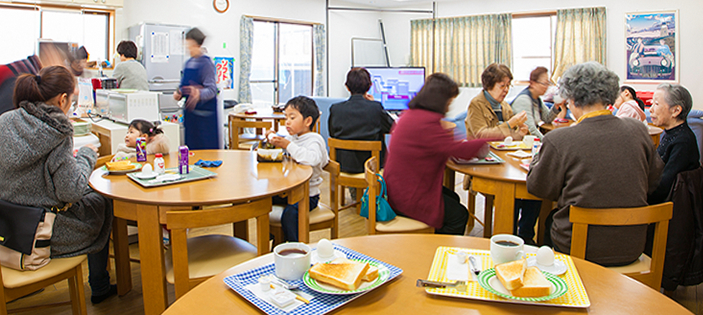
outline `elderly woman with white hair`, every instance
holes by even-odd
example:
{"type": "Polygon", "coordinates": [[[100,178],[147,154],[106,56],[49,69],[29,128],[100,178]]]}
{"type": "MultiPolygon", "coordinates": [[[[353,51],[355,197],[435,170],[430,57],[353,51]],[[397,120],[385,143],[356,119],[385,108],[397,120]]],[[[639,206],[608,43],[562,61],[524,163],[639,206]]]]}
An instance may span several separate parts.
{"type": "Polygon", "coordinates": [[[688,90],[681,85],[664,83],[658,86],[653,97],[653,104],[650,110],[653,124],[665,129],[657,151],[659,155],[665,164],[659,185],[649,197],[650,204],[662,203],[666,200],[678,173],[696,169],[700,166],[698,145],[694,134],[688,125],[686,119],[692,107],[692,98],[688,90]]]}
{"type": "MultiPolygon", "coordinates": [[[[646,127],[639,121],[632,119],[618,119],[606,107],[614,102],[619,92],[618,75],[594,61],[573,66],[564,73],[560,81],[559,94],[563,97],[577,120],[577,124],[568,128],[559,128],[545,135],[541,150],[531,163],[527,178],[527,191],[533,195],[557,202],[557,209],[552,211],[546,221],[545,242],[564,253],[570,253],[572,223],[568,220],[570,205],[592,208],[622,208],[646,206],[648,193],[657,187],[663,164],[652,143],[646,127]]],[[[628,265],[636,260],[644,251],[647,225],[635,226],[593,226],[589,228],[589,239],[586,251],[586,259],[605,266],[628,265]]]]}

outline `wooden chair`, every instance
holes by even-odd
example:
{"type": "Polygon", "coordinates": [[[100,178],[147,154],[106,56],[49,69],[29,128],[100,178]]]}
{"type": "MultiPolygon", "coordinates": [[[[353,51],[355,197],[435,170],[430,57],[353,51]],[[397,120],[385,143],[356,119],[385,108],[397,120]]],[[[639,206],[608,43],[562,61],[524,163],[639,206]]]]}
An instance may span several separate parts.
{"type": "Polygon", "coordinates": [[[115,155],[109,155],[105,156],[99,156],[94,167],[94,169],[97,169],[105,165],[106,162],[110,162],[114,156],[115,155]]]}
{"type": "MultiPolygon", "coordinates": [[[[330,201],[331,207],[319,202],[317,207],[309,212],[309,231],[327,229],[331,229],[331,239],[338,238],[339,225],[338,224],[338,212],[336,186],[339,174],[339,165],[336,161],[330,160],[328,164],[322,169],[329,173],[330,181],[330,201]]],[[[273,246],[282,243],[284,238],[282,229],[281,220],[282,214],[285,207],[280,205],[274,205],[269,215],[270,232],[274,237],[273,246]]]]}
{"type": "MultiPolygon", "coordinates": [[[[340,171],[340,172],[337,184],[339,186],[338,193],[339,194],[338,199],[340,203],[339,211],[355,206],[358,214],[360,211],[362,190],[368,187],[363,173],[349,173],[340,171]],[[360,188],[357,191],[355,202],[349,205],[344,205],[345,200],[344,187],[349,187],[360,188]]],[[[337,139],[329,137],[328,140],[328,144],[330,151],[330,159],[336,161],[336,150],[340,149],[356,151],[371,151],[371,156],[376,158],[376,161],[380,161],[380,153],[382,149],[381,141],[346,140],[337,139]]]]}
{"type": "Polygon", "coordinates": [[[82,263],[87,259],[87,255],[76,256],[76,257],[53,259],[46,266],[34,271],[21,271],[4,267],[0,267],[0,281],[3,285],[0,288],[0,297],[2,297],[2,303],[0,303],[0,315],[7,315],[8,311],[6,303],[34,292],[63,280],[68,280],[69,290],[71,301],[25,308],[8,310],[12,312],[22,312],[34,309],[39,309],[54,306],[72,304],[73,315],[87,314],[84,287],[82,267],[82,263]]]}
{"type": "Polygon", "coordinates": [[[666,203],[643,207],[631,208],[617,208],[597,209],[583,208],[571,205],[570,210],[570,220],[573,224],[571,244],[571,255],[585,260],[588,231],[588,225],[622,226],[631,225],[655,224],[655,228],[652,258],[642,254],[637,261],[627,266],[619,267],[609,267],[609,269],[619,272],[659,291],[661,286],[667,240],[669,220],[673,217],[673,202],[666,203]]]}
{"type": "Polygon", "coordinates": [[[247,203],[193,211],[166,211],[167,226],[171,231],[171,246],[165,255],[167,275],[167,281],[175,285],[176,300],[181,297],[196,285],[221,272],[231,267],[269,251],[268,248],[257,248],[253,245],[241,239],[226,235],[209,235],[187,238],[187,229],[201,227],[212,226],[236,222],[245,221],[250,218],[257,218],[257,238],[268,238],[268,214],[271,208],[271,198],[265,198],[260,200],[247,203]]]}
{"type": "Polygon", "coordinates": [[[407,217],[399,216],[390,221],[384,222],[376,222],[376,197],[380,190],[381,186],[377,175],[378,171],[378,163],[376,157],[370,157],[365,163],[365,179],[368,185],[369,211],[367,222],[367,230],[369,235],[380,234],[413,233],[423,233],[434,234],[434,228],[422,222],[407,217]]]}
{"type": "Polygon", "coordinates": [[[249,121],[238,118],[237,117],[229,116],[229,149],[249,150],[253,144],[264,139],[266,130],[272,129],[272,122],[268,121],[249,121]],[[252,128],[256,129],[256,134],[246,134],[242,132],[246,128],[252,128]]]}

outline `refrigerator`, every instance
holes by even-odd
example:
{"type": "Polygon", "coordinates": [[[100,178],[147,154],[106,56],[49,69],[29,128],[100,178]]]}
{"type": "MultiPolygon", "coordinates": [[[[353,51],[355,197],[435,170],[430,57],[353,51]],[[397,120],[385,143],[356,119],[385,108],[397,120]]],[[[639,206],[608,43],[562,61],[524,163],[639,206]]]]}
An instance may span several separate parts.
{"type": "Polygon", "coordinates": [[[129,28],[129,38],[136,43],[139,53],[138,59],[146,69],[149,87],[150,91],[163,93],[159,100],[161,120],[181,124],[181,140],[184,140],[182,120],[183,115],[182,110],[172,96],[173,92],[178,89],[184,64],[190,57],[185,48],[185,33],[192,27],[181,25],[173,25],[142,22],[129,28]]]}

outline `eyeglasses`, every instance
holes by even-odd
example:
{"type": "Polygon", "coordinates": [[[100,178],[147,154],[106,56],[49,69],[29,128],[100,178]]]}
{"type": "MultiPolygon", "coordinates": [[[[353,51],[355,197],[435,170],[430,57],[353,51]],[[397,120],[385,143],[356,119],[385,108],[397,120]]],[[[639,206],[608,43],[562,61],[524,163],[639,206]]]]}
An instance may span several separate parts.
{"type": "Polygon", "coordinates": [[[551,86],[552,84],[552,83],[548,81],[549,82],[543,82],[535,81],[535,82],[544,86],[551,86]]]}

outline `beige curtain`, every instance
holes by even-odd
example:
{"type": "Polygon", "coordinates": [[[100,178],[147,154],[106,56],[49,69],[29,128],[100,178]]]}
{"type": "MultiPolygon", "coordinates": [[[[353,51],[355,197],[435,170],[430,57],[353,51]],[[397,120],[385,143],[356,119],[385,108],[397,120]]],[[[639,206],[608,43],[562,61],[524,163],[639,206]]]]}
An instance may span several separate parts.
{"type": "Polygon", "coordinates": [[[448,74],[461,86],[472,87],[481,87],[480,75],[488,65],[495,62],[505,64],[510,68],[512,59],[511,42],[511,26],[512,18],[510,14],[487,15],[448,18],[415,20],[411,21],[411,65],[416,66],[422,66],[426,68],[428,73],[441,72],[448,74]]]}
{"type": "Polygon", "coordinates": [[[554,60],[552,80],[556,82],[567,69],[576,64],[589,61],[595,61],[605,65],[606,63],[606,11],[605,7],[598,7],[596,8],[583,8],[575,9],[557,10],[557,19],[554,55],[554,60]]]}

